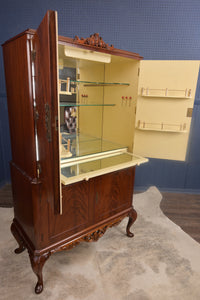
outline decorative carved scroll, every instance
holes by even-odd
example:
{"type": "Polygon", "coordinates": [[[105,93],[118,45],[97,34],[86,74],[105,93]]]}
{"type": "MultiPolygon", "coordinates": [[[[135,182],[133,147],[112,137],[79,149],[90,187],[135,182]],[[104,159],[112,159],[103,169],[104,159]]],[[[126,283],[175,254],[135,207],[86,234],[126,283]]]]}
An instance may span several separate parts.
{"type": "Polygon", "coordinates": [[[103,236],[107,229],[114,226],[119,224],[125,216],[119,217],[121,218],[116,219],[108,224],[107,224],[100,228],[83,236],[76,240],[68,243],[68,244],[61,245],[54,249],[50,250],[51,254],[57,252],[65,250],[69,250],[75,247],[80,243],[84,241],[85,242],[91,242],[98,241],[99,238],[103,236]]]}
{"type": "Polygon", "coordinates": [[[51,253],[59,252],[65,250],[69,250],[77,246],[82,240],[83,239],[79,239],[75,241],[73,241],[67,244],[61,245],[51,250],[51,253]]]}
{"type": "Polygon", "coordinates": [[[86,44],[84,45],[89,45],[95,47],[101,48],[103,49],[112,50],[114,49],[113,45],[108,46],[110,45],[106,43],[105,43],[102,38],[102,37],[99,36],[99,33],[95,33],[93,34],[89,36],[91,37],[84,39],[83,37],[79,38],[80,37],[76,36],[75,35],[74,42],[76,42],[83,45],[86,44]]]}
{"type": "Polygon", "coordinates": [[[103,235],[106,231],[108,228],[108,226],[104,226],[104,227],[97,230],[88,235],[83,238],[83,241],[89,242],[98,241],[99,238],[103,236],[103,235]]]}

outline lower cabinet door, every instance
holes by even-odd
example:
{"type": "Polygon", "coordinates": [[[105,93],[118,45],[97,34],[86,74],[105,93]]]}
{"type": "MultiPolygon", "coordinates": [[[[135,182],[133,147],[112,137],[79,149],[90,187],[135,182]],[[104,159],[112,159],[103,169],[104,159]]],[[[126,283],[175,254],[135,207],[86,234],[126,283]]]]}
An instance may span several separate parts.
{"type": "Polygon", "coordinates": [[[134,181],[135,167],[130,167],[125,169],[92,178],[87,181],[83,181],[68,185],[63,187],[62,191],[63,211],[62,215],[55,213],[49,205],[49,224],[50,240],[54,242],[70,237],[89,228],[97,223],[115,215],[131,207],[132,201],[134,181]]]}
{"type": "Polygon", "coordinates": [[[89,186],[87,181],[83,181],[77,183],[66,186],[63,186],[62,191],[63,212],[62,215],[58,214],[54,214],[53,210],[50,210],[49,218],[50,230],[51,239],[59,240],[60,239],[65,238],[72,235],[77,233],[82,230],[88,227],[89,223],[89,186]]]}
{"type": "Polygon", "coordinates": [[[132,206],[133,189],[134,183],[135,167],[128,168],[118,171],[93,178],[90,182],[93,186],[93,191],[91,195],[93,199],[94,211],[94,223],[101,221],[114,215],[132,206]]]}

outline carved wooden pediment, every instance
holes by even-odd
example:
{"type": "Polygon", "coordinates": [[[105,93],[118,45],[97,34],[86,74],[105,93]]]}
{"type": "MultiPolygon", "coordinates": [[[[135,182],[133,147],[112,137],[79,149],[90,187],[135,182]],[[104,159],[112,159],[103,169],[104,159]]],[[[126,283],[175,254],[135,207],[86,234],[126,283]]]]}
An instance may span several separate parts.
{"type": "Polygon", "coordinates": [[[114,49],[113,45],[108,46],[110,45],[106,43],[105,43],[102,38],[102,37],[99,36],[99,33],[95,33],[91,35],[90,36],[90,37],[85,39],[81,37],[80,39],[78,36],[75,36],[74,41],[80,44],[84,45],[88,45],[100,48],[109,50],[113,50],[114,49]]]}

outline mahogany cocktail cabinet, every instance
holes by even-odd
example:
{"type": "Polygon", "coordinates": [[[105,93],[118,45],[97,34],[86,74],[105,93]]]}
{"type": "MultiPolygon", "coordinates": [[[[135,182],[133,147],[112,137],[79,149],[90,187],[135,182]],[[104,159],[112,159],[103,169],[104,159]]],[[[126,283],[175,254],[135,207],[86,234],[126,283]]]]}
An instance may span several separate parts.
{"type": "Polygon", "coordinates": [[[189,113],[193,104],[198,66],[197,62],[173,62],[174,72],[168,74],[172,66],[164,62],[147,62],[143,68],[144,72],[139,76],[142,57],[135,53],[117,49],[105,43],[99,35],[95,34],[85,39],[77,37],[73,39],[57,35],[57,14],[53,11],[48,11],[37,30],[27,30],[4,43],[3,48],[12,152],[11,171],[14,206],[14,219],[10,229],[19,245],[14,253],[20,253],[27,248],[29,254],[32,268],[38,279],[35,289],[35,293],[41,293],[43,289],[42,269],[49,256],[58,251],[71,249],[83,241],[89,242],[98,240],[108,228],[119,223],[125,217],[129,216],[126,232],[128,237],[133,237],[130,228],[138,215],[132,206],[135,166],[148,161],[139,155],[184,160],[191,119],[189,113]],[[186,68],[188,75],[182,76],[186,68]],[[170,149],[165,150],[170,143],[170,149]],[[143,78],[138,84],[139,77],[143,78]]]}

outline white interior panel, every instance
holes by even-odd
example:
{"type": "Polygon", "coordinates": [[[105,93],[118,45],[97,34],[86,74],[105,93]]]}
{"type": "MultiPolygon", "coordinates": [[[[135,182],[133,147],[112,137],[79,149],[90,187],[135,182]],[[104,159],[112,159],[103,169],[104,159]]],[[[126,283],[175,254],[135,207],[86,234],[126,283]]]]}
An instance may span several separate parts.
{"type": "Polygon", "coordinates": [[[194,100],[199,69],[199,61],[144,61],[141,62],[138,94],[137,109],[135,126],[134,153],[147,157],[176,160],[185,160],[187,149],[191,121],[191,117],[187,116],[188,112],[188,108],[193,108],[194,100]]]}

